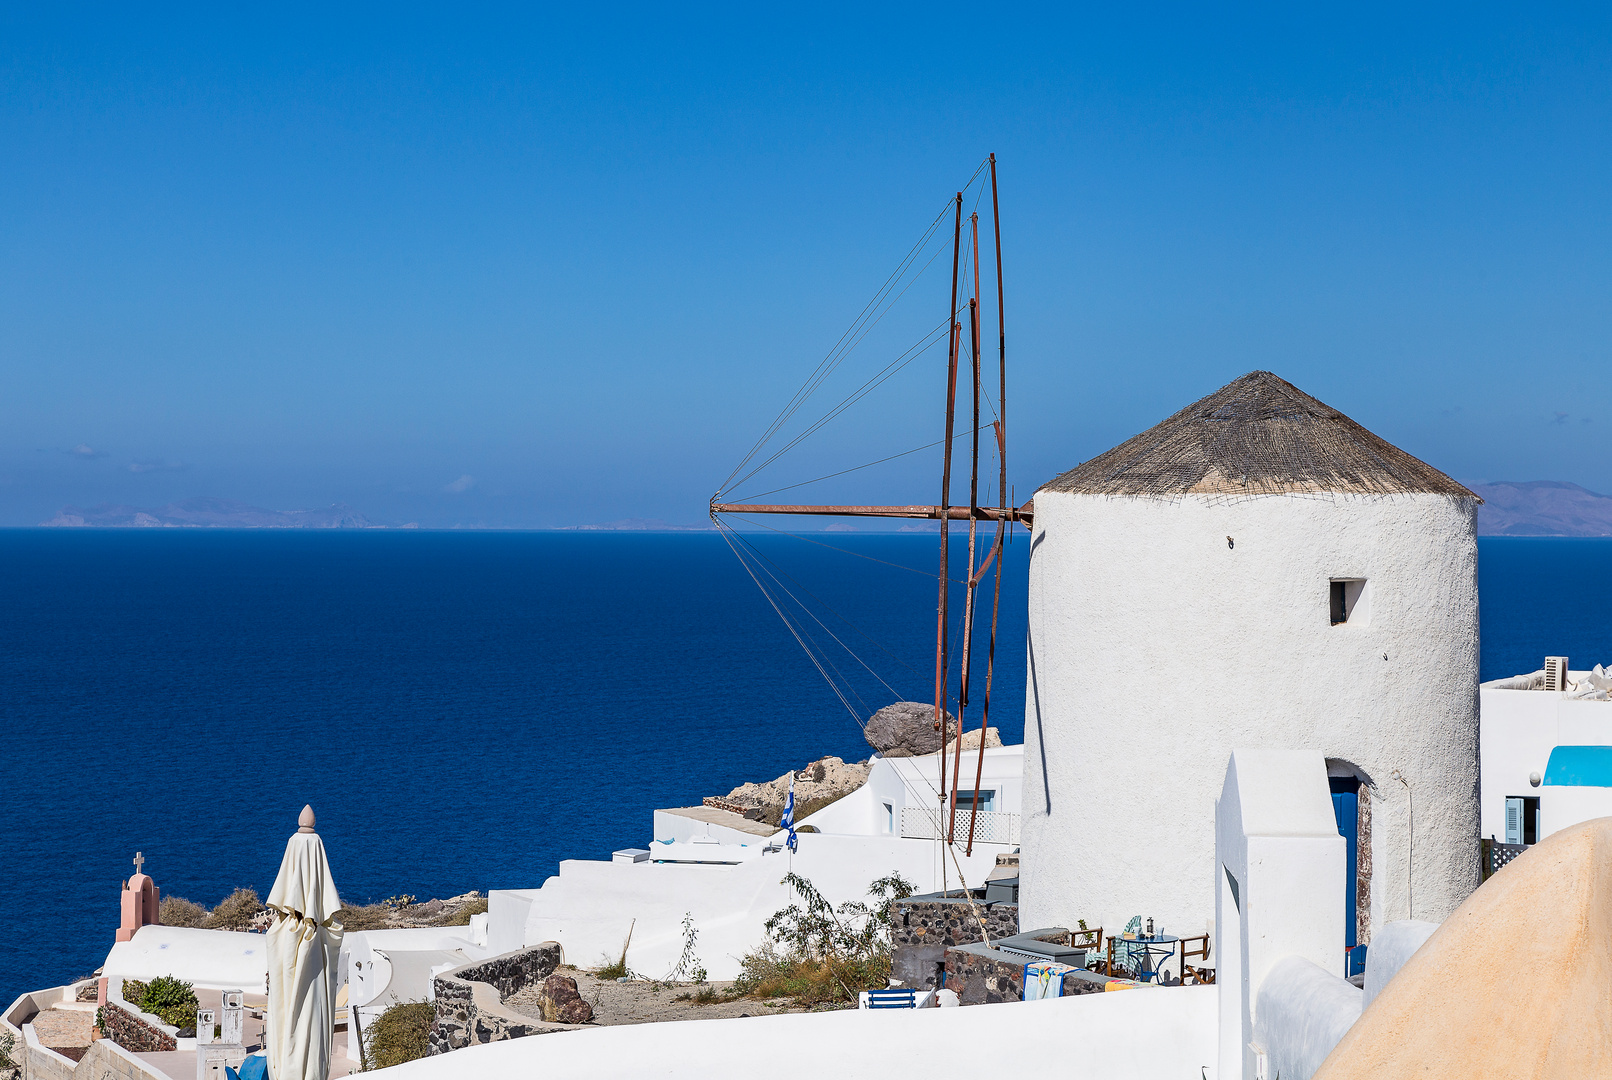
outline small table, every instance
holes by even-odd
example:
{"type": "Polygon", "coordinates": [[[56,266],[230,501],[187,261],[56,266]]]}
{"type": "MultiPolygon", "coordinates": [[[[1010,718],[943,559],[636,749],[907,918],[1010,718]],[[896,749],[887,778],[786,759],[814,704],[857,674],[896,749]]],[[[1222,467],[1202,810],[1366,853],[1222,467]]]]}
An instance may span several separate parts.
{"type": "Polygon", "coordinates": [[[1154,962],[1155,954],[1160,961],[1172,957],[1180,940],[1178,936],[1157,934],[1152,936],[1138,935],[1133,938],[1123,937],[1119,940],[1141,948],[1140,969],[1137,973],[1137,978],[1144,982],[1151,982],[1158,975],[1157,966],[1154,962]]]}

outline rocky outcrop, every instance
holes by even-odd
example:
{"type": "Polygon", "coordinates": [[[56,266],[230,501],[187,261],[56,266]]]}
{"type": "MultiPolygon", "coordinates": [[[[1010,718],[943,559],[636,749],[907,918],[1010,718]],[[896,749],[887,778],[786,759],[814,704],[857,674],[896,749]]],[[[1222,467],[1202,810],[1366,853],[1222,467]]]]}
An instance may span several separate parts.
{"type": "Polygon", "coordinates": [[[774,825],[779,824],[790,787],[794,783],[797,822],[819,809],[858,789],[866,782],[870,767],[868,763],[847,763],[837,757],[830,756],[809,764],[799,771],[786,773],[772,781],[740,785],[723,798],[711,801],[723,808],[774,825]]]}
{"type": "MultiPolygon", "coordinates": [[[[865,740],[885,757],[922,756],[936,752],[953,740],[957,718],[948,713],[942,731],[935,730],[933,705],[914,702],[899,702],[880,709],[871,716],[864,730],[865,740]]],[[[975,729],[964,732],[962,740],[962,749],[978,748],[979,731],[975,729]]],[[[987,729],[985,746],[990,747],[1002,746],[996,728],[987,729]]]]}

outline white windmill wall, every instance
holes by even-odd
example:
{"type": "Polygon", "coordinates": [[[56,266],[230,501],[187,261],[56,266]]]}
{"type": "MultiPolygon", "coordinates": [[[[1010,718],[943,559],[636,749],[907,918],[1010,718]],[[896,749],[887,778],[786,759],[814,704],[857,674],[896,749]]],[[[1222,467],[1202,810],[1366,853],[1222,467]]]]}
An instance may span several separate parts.
{"type": "Polygon", "coordinates": [[[1118,930],[1131,915],[1152,916],[1170,933],[1200,933],[1214,913],[1214,807],[1226,761],[1233,748],[1303,749],[1354,764],[1370,782],[1373,927],[1397,919],[1443,920],[1478,883],[1477,624],[1475,501],[1439,495],[1319,495],[1115,497],[1041,491],[1036,496],[1030,579],[1021,920],[1025,926],[1095,924],[1118,930]],[[1330,621],[1330,580],[1366,579],[1365,616],[1334,627],[1330,621]]]}

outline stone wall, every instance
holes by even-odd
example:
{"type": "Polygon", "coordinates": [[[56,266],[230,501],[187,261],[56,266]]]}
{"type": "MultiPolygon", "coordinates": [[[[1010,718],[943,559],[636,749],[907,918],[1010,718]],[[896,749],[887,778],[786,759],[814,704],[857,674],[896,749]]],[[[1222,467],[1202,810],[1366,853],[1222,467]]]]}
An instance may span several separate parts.
{"type": "Polygon", "coordinates": [[[553,941],[458,967],[435,977],[435,1018],[429,1036],[429,1054],[438,1055],[467,1046],[569,1029],[563,1025],[550,1024],[501,1008],[502,999],[543,981],[560,966],[560,946],[553,941]]]}
{"type": "MultiPolygon", "coordinates": [[[[961,1006],[1023,1000],[1023,977],[1026,964],[1036,962],[1020,955],[1005,953],[977,943],[948,949],[945,954],[945,986],[958,994],[961,1006]]],[[[1123,979],[1112,979],[1086,970],[1075,970],[1064,974],[1062,997],[1146,987],[1144,983],[1123,979]]]]}
{"type": "Polygon", "coordinates": [[[173,1032],[155,1018],[135,1011],[110,998],[100,1009],[100,1026],[106,1038],[135,1053],[170,1051],[177,1050],[177,1040],[173,1032]]]}
{"type": "Polygon", "coordinates": [[[1018,905],[1004,903],[986,904],[978,900],[972,905],[960,896],[956,898],[917,897],[891,902],[892,947],[939,944],[948,947],[984,941],[985,933],[993,940],[1019,933],[1018,905]],[[982,934],[980,916],[984,917],[984,930],[982,934]]]}
{"type": "Polygon", "coordinates": [[[892,979],[904,986],[920,989],[938,989],[947,948],[984,941],[981,922],[992,941],[1019,933],[1018,905],[1001,903],[987,905],[977,898],[972,906],[959,892],[954,897],[920,896],[892,902],[889,911],[892,928],[892,979]]]}

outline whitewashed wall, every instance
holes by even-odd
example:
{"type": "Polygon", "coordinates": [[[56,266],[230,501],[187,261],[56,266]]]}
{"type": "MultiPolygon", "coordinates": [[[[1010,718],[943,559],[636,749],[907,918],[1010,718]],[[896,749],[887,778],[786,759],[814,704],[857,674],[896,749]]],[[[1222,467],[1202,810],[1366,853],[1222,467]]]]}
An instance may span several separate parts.
{"type": "Polygon", "coordinates": [[[1214,817],[1217,887],[1215,953],[1218,959],[1217,988],[1220,996],[1219,1059],[1221,1080],[1256,1077],[1259,1052],[1286,1066],[1288,1080],[1306,1080],[1349,1025],[1339,1018],[1340,986],[1353,992],[1353,1015],[1359,1016],[1359,993],[1343,980],[1345,841],[1336,828],[1328,787],[1326,762],[1315,752],[1263,749],[1234,751],[1226,765],[1214,817]]]}
{"type": "MultiPolygon", "coordinates": [[[[890,836],[852,836],[800,833],[798,854],[779,852],[734,865],[690,865],[569,860],[560,863],[560,873],[535,890],[495,890],[490,893],[488,949],[495,954],[551,940],[563,946],[565,963],[588,967],[618,955],[631,928],[630,968],[649,977],[665,977],[682,948],[681,920],[689,912],[698,931],[697,954],[712,979],[731,979],[738,973],[740,958],[762,942],[764,920],[795,900],[781,880],[790,869],[811,881],[831,903],[864,898],[871,881],[897,871],[923,891],[941,888],[939,844],[890,836]]],[[[957,853],[964,875],[972,886],[982,883],[1002,846],[977,845],[972,859],[957,853]]],[[[956,887],[956,867],[949,867],[949,882],[956,887]]]]}
{"type": "Polygon", "coordinates": [[[620,1026],[484,1044],[382,1070],[404,1080],[477,1080],[499,1076],[563,1076],[570,1079],[655,1077],[706,1080],[713,1076],[762,1077],[772,1080],[823,1080],[824,1076],[867,1077],[1050,1075],[1075,1080],[1180,1080],[1214,1075],[1216,1001],[1213,987],[1186,987],[945,1009],[842,1011],[620,1026]]]}
{"type": "MultiPolygon", "coordinates": [[[[1505,841],[1504,805],[1506,797],[1540,797],[1540,840],[1567,827],[1601,816],[1612,816],[1612,788],[1590,787],[1533,786],[1530,775],[1544,776],[1551,750],[1558,745],[1612,745],[1612,702],[1568,699],[1562,692],[1500,689],[1485,685],[1481,690],[1481,835],[1505,841]]],[[[1583,679],[1588,672],[1570,672],[1573,679],[1583,679]]]]}
{"type": "Polygon", "coordinates": [[[1234,747],[1304,748],[1354,764],[1371,780],[1373,864],[1372,926],[1393,918],[1444,918],[1478,884],[1477,557],[1471,501],[1435,496],[1267,496],[1234,501],[1197,496],[1168,499],[1114,498],[1038,492],[1030,571],[1022,900],[1025,925],[1072,925],[1075,918],[1118,928],[1132,915],[1152,916],[1168,932],[1203,932],[1215,905],[1213,808],[1227,756],[1234,747]],[[1330,626],[1329,580],[1367,578],[1369,617],[1330,626]],[[1415,862],[1409,856],[1414,801],[1415,862]]]}

